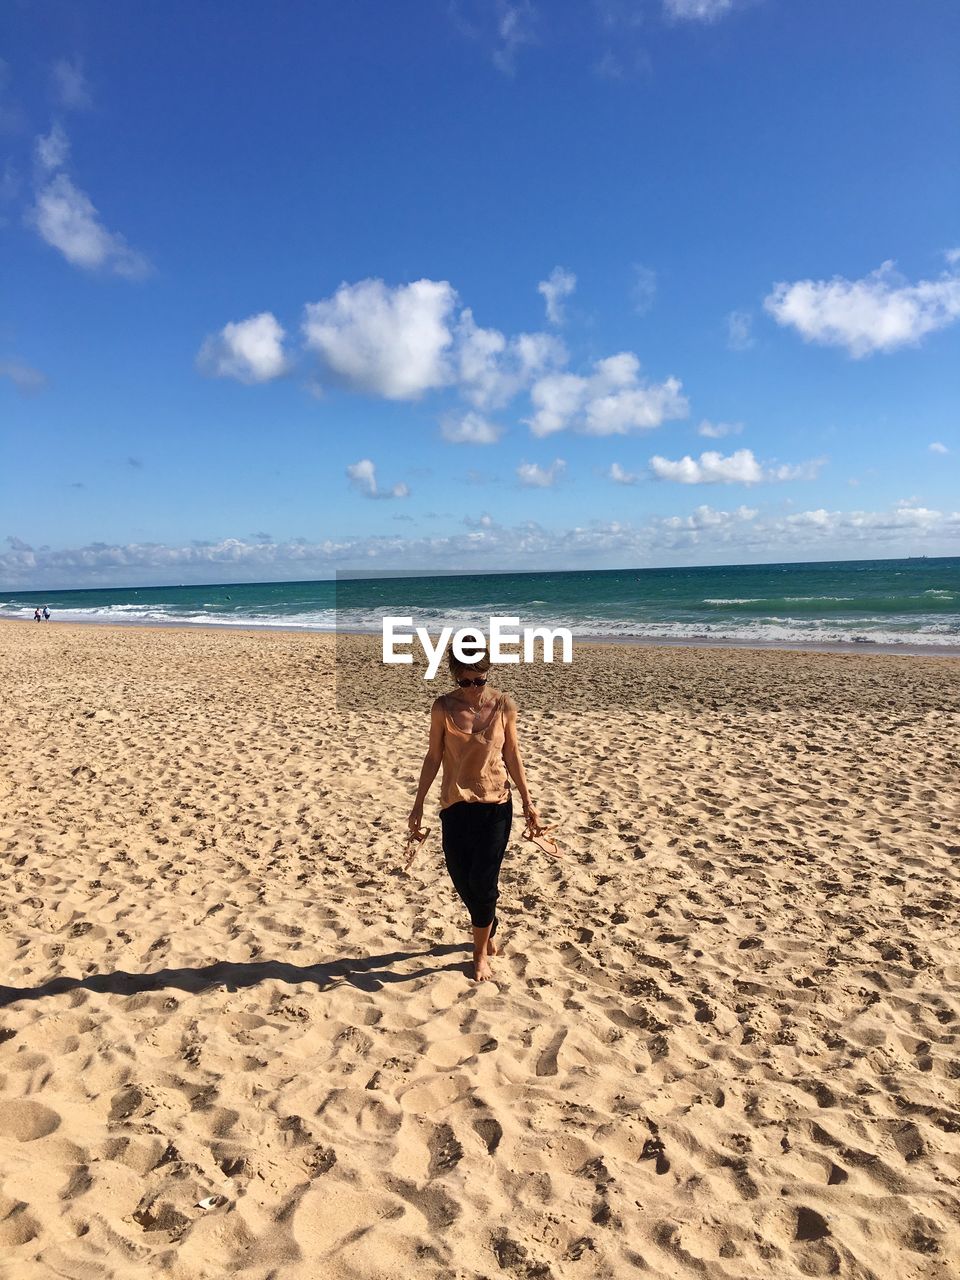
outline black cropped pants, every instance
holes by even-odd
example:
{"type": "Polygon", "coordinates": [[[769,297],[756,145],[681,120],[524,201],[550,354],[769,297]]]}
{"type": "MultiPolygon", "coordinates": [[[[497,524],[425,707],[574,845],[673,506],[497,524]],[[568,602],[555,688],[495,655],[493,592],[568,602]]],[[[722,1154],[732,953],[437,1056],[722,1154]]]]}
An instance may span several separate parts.
{"type": "Polygon", "coordinates": [[[499,875],[512,824],[512,801],[509,797],[504,803],[495,803],[461,801],[441,810],[442,844],[447,868],[456,891],[468,909],[474,928],[484,928],[492,923],[491,936],[495,933],[498,924],[495,909],[499,893],[499,875]]]}

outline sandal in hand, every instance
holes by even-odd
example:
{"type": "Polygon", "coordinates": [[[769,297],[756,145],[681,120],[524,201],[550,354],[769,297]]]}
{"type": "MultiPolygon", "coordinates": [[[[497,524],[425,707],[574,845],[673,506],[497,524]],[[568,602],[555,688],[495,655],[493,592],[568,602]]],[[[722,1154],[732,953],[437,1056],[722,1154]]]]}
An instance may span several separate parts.
{"type": "Polygon", "coordinates": [[[543,852],[549,856],[557,859],[561,859],[559,852],[557,841],[547,833],[555,828],[535,825],[528,819],[524,829],[522,838],[531,841],[543,852]]]}
{"type": "Polygon", "coordinates": [[[404,851],[405,865],[409,866],[412,862],[420,845],[426,840],[430,833],[430,828],[422,829],[418,828],[415,830],[411,829],[408,833],[404,851]]]}

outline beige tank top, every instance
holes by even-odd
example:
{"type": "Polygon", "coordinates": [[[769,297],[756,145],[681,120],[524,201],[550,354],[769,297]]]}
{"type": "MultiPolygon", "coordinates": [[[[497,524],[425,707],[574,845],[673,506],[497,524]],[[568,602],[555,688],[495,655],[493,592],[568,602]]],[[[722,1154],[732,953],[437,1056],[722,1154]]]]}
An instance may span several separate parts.
{"type": "Polygon", "coordinates": [[[505,720],[508,695],[500,694],[491,716],[479,731],[471,732],[458,728],[449,712],[445,697],[440,698],[445,718],[440,805],[441,810],[461,801],[493,803],[505,802],[510,796],[508,776],[502,754],[505,738],[505,720]]]}

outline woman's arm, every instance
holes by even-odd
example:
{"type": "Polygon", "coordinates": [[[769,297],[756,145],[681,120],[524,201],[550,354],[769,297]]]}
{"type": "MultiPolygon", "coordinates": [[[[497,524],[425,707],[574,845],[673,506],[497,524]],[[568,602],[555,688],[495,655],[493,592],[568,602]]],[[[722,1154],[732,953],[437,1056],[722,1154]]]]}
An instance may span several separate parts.
{"type": "Polygon", "coordinates": [[[540,826],[538,814],[531,801],[525,775],[524,767],[520,753],[517,728],[517,705],[509,696],[506,701],[505,738],[502,754],[509,775],[515,784],[521,799],[525,818],[536,828],[540,826]]]}
{"type": "Polygon", "coordinates": [[[438,698],[432,705],[429,742],[422,767],[415,801],[408,819],[408,825],[411,830],[417,830],[421,826],[424,802],[431,786],[442,763],[444,734],[445,730],[444,714],[441,702],[438,698]]]}

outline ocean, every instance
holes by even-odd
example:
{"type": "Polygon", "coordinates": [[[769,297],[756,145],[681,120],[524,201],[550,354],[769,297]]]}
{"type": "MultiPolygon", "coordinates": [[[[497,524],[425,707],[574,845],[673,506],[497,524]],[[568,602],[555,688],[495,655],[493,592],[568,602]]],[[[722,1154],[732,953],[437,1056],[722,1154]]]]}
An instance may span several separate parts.
{"type": "Polygon", "coordinates": [[[566,572],[419,575],[313,581],[0,593],[0,618],[32,618],[35,606],[48,606],[55,620],[109,623],[195,625],[379,632],[384,613],[412,616],[416,625],[484,623],[490,615],[520,616],[521,626],[568,626],[576,636],[678,642],[832,646],[857,645],[960,650],[960,557],[566,572]]]}

